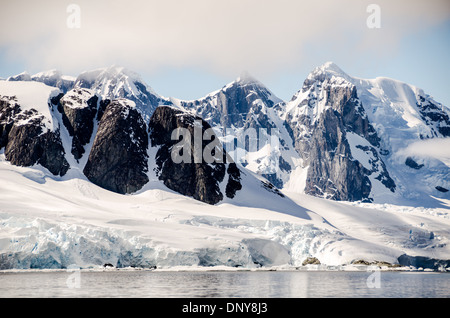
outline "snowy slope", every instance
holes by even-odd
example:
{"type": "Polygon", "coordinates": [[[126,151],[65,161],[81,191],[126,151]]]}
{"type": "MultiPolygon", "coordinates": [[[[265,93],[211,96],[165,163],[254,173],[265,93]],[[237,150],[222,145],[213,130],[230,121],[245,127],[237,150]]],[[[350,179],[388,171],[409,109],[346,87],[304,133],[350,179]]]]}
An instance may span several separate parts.
{"type": "Polygon", "coordinates": [[[50,86],[59,88],[61,91],[65,93],[70,90],[73,86],[76,78],[68,75],[63,75],[60,71],[56,70],[48,70],[50,71],[40,72],[33,75],[29,78],[33,81],[40,82],[50,86]]]}
{"type": "MultiPolygon", "coordinates": [[[[436,197],[449,199],[448,194],[445,190],[450,188],[450,167],[445,158],[450,157],[449,147],[445,148],[445,141],[450,135],[450,109],[437,102],[420,88],[390,78],[363,79],[352,77],[330,61],[312,70],[306,79],[303,86],[290,101],[282,105],[281,118],[288,121],[294,134],[295,147],[303,159],[303,167],[291,175],[291,182],[284,184],[288,191],[303,192],[308,183],[303,181],[311,161],[318,158],[310,158],[310,142],[320,134],[321,130],[314,132],[314,128],[321,125],[332,127],[329,122],[323,120],[326,111],[339,111],[342,118],[346,113],[336,108],[337,102],[346,91],[355,90],[354,104],[361,108],[360,117],[369,127],[362,130],[359,126],[347,127],[352,124],[347,122],[342,140],[349,143],[351,159],[359,162],[365,170],[371,184],[371,191],[367,197],[381,203],[386,202],[411,205],[434,205],[436,197]],[[437,157],[434,151],[409,151],[410,147],[418,148],[418,144],[431,144],[427,139],[440,139],[444,148],[437,157]]],[[[335,180],[338,184],[343,180],[335,180]]]]}
{"type": "MultiPolygon", "coordinates": [[[[53,114],[49,105],[51,99],[61,93],[60,89],[48,86],[42,83],[27,81],[0,81],[0,98],[14,101],[15,104],[19,104],[21,109],[21,113],[27,112],[33,109],[37,111],[36,116],[43,116],[43,120],[42,122],[48,130],[53,131],[58,128],[58,123],[54,118],[53,114]]],[[[33,119],[33,117],[28,117],[25,121],[27,122],[33,119]]]]}
{"type": "Polygon", "coordinates": [[[96,267],[108,263],[121,267],[127,266],[169,268],[176,266],[217,266],[250,268],[280,266],[300,266],[307,257],[315,256],[326,266],[348,264],[355,260],[383,261],[395,264],[401,254],[425,256],[438,259],[449,259],[450,217],[448,206],[440,209],[403,208],[396,206],[362,207],[299,194],[288,194],[292,200],[284,208],[297,206],[295,211],[276,212],[251,193],[254,189],[242,193],[247,203],[243,205],[227,202],[212,206],[177,194],[167,189],[159,182],[152,180],[139,193],[125,196],[110,192],[93,185],[82,175],[67,177],[55,177],[40,167],[25,168],[12,166],[1,155],[0,172],[2,179],[0,189],[2,203],[0,209],[0,268],[65,268],[71,265],[83,267],[96,267]],[[254,207],[248,205],[253,201],[254,207]]]}
{"type": "MultiPolygon", "coordinates": [[[[378,78],[370,80],[356,79],[352,81],[358,88],[359,96],[365,108],[369,118],[381,139],[382,146],[388,153],[385,161],[390,172],[399,186],[398,197],[409,199],[413,201],[424,201],[426,194],[446,198],[446,194],[436,190],[436,186],[440,186],[446,189],[450,189],[450,165],[438,157],[434,156],[432,152],[425,152],[412,154],[413,159],[424,168],[415,169],[405,165],[407,158],[411,156],[405,149],[418,142],[435,139],[439,139],[444,142],[450,136],[447,132],[449,125],[450,109],[437,102],[430,96],[424,93],[422,89],[399,81],[387,78],[378,78]],[[447,120],[436,118],[432,121],[422,109],[426,103],[435,105],[440,115],[446,115],[447,120]]],[[[446,149],[447,156],[450,156],[450,148],[446,149]]]]}

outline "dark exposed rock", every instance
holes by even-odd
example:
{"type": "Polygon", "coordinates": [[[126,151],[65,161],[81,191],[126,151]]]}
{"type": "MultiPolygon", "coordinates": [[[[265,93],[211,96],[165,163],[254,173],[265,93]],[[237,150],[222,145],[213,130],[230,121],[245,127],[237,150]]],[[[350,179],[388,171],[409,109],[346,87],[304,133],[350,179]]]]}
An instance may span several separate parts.
{"type": "Polygon", "coordinates": [[[380,141],[374,128],[370,123],[363,107],[358,97],[356,87],[348,82],[344,85],[335,85],[332,79],[321,72],[314,76],[310,76],[304,83],[302,93],[310,92],[307,98],[301,101],[299,107],[303,106],[308,108],[305,112],[294,118],[290,113],[287,117],[287,123],[290,127],[289,133],[293,135],[295,148],[309,166],[305,193],[337,200],[359,201],[357,200],[372,201],[369,197],[372,187],[369,176],[373,176],[394,193],[396,187],[394,182],[391,178],[379,153],[380,141]],[[367,144],[362,145],[358,144],[353,145],[355,150],[363,152],[370,158],[369,166],[365,166],[353,157],[351,144],[348,138],[349,133],[366,140],[367,144]],[[322,97],[321,103],[328,106],[320,113],[315,115],[318,102],[317,95],[322,97]]]}
{"type": "Polygon", "coordinates": [[[362,259],[357,259],[359,260],[354,260],[350,263],[353,265],[357,265],[372,266],[384,267],[393,268],[399,267],[402,265],[396,264],[392,264],[388,262],[384,261],[369,261],[362,259]]]}
{"type": "Polygon", "coordinates": [[[311,265],[319,265],[322,263],[315,257],[306,257],[308,258],[304,260],[302,264],[302,266],[311,265]]]}
{"type": "Polygon", "coordinates": [[[404,254],[400,256],[399,255],[398,260],[399,264],[403,266],[412,266],[417,268],[421,267],[423,268],[427,268],[431,269],[438,270],[442,268],[446,268],[450,267],[450,260],[430,258],[431,257],[417,256],[412,256],[405,254],[404,254]]]}
{"type": "Polygon", "coordinates": [[[229,178],[226,187],[225,192],[227,197],[230,198],[234,198],[236,192],[242,189],[240,173],[240,171],[237,167],[235,163],[230,163],[228,166],[227,171],[229,178]]]}
{"type": "Polygon", "coordinates": [[[8,161],[15,165],[22,166],[31,166],[37,163],[48,169],[52,174],[61,176],[65,175],[69,168],[69,165],[64,156],[65,154],[59,135],[59,131],[54,132],[50,131],[43,133],[42,127],[35,121],[22,125],[13,125],[9,133],[8,142],[5,149],[5,156],[8,161]]]}
{"type": "Polygon", "coordinates": [[[354,201],[368,198],[371,190],[371,183],[368,177],[368,171],[357,161],[352,159],[350,146],[346,140],[343,119],[337,111],[331,109],[326,111],[320,119],[315,128],[317,131],[312,137],[310,141],[310,166],[308,170],[307,181],[305,192],[311,194],[318,196],[324,196],[331,199],[338,200],[345,200],[354,201]]]}
{"type": "Polygon", "coordinates": [[[0,149],[6,146],[8,140],[8,136],[11,129],[14,123],[14,119],[21,111],[20,106],[15,102],[17,101],[14,96],[10,97],[3,96],[5,97],[0,98],[0,149]]]}
{"type": "Polygon", "coordinates": [[[435,187],[436,189],[437,190],[444,193],[448,192],[449,190],[440,186],[437,186],[435,187]]]}
{"type": "Polygon", "coordinates": [[[84,146],[90,142],[93,131],[94,123],[94,119],[97,112],[99,97],[92,92],[86,89],[73,89],[66,94],[60,101],[60,104],[58,108],[62,114],[62,120],[72,138],[72,145],[71,152],[77,160],[81,158],[85,151],[84,146]]]}
{"type": "Polygon", "coordinates": [[[20,105],[16,103],[14,98],[7,98],[3,97],[0,102],[0,132],[1,136],[0,143],[0,147],[5,147],[5,158],[14,165],[23,166],[31,166],[35,164],[40,164],[54,174],[62,176],[66,174],[69,168],[69,165],[65,158],[65,154],[59,133],[59,129],[52,131],[47,129],[43,123],[45,119],[43,115],[39,114],[34,108],[26,111],[21,111],[20,105]]]}
{"type": "Polygon", "coordinates": [[[224,136],[224,148],[236,156],[235,160],[245,167],[251,163],[253,171],[262,176],[278,187],[282,187],[292,169],[292,165],[283,159],[284,151],[290,151],[293,143],[290,138],[284,139],[277,124],[280,119],[276,114],[281,111],[280,106],[281,101],[261,83],[247,74],[243,74],[240,78],[217,91],[201,99],[193,101],[181,101],[181,106],[202,118],[224,136]],[[260,159],[251,159],[249,163],[241,154],[245,152],[254,153],[275,140],[280,143],[280,147],[271,147],[269,158],[270,164],[261,164],[260,159]]]}
{"type": "Polygon", "coordinates": [[[371,265],[371,262],[361,259],[357,259],[359,260],[355,260],[351,262],[351,264],[356,265],[363,265],[367,266],[371,265]]]}
{"type": "Polygon", "coordinates": [[[106,108],[109,104],[112,101],[109,99],[101,99],[99,103],[98,109],[97,112],[96,120],[99,121],[100,121],[103,115],[106,108]]]}
{"type": "Polygon", "coordinates": [[[418,170],[422,168],[425,165],[421,164],[420,165],[410,157],[407,157],[406,162],[405,160],[405,164],[411,168],[418,170]]]}
{"type": "Polygon", "coordinates": [[[266,189],[266,190],[276,194],[280,196],[280,197],[284,197],[284,193],[283,195],[273,184],[269,182],[263,181],[262,183],[262,187],[266,189]]]}
{"type": "Polygon", "coordinates": [[[83,171],[87,178],[94,183],[106,189],[123,194],[135,192],[148,182],[147,171],[148,171],[147,160],[148,136],[145,123],[140,114],[134,106],[134,103],[124,99],[114,100],[107,106],[99,124],[98,130],[87,162],[83,171]]]}
{"type": "MultiPolygon", "coordinates": [[[[204,155],[199,159],[195,157],[196,149],[195,137],[200,133],[202,153],[211,141],[202,139],[202,137],[207,129],[211,128],[209,124],[200,118],[173,108],[165,106],[160,106],[155,111],[150,121],[149,127],[151,146],[159,148],[156,154],[156,172],[159,179],[169,188],[177,192],[210,204],[215,204],[221,201],[224,197],[220,190],[219,185],[228,173],[228,180],[226,186],[225,195],[232,198],[241,187],[240,180],[240,172],[234,163],[226,163],[226,154],[223,148],[213,155],[218,159],[210,163],[205,162],[204,155]],[[186,147],[182,151],[188,151],[187,159],[180,162],[175,162],[172,158],[173,147],[180,143],[179,139],[171,140],[172,132],[178,128],[184,128],[189,132],[191,139],[182,142],[187,142],[186,147]]],[[[183,138],[189,138],[186,134],[183,138]]]]}
{"type": "Polygon", "coordinates": [[[265,105],[269,107],[273,107],[277,98],[266,88],[260,83],[246,74],[245,76],[225,87],[221,90],[214,94],[193,102],[182,102],[182,106],[188,109],[195,110],[196,114],[204,119],[213,126],[220,125],[227,128],[232,127],[257,128],[261,127],[268,128],[273,124],[264,113],[260,112],[261,104],[254,102],[259,99],[265,105]]]}
{"type": "Polygon", "coordinates": [[[444,106],[436,104],[429,99],[423,96],[419,95],[418,100],[416,104],[420,113],[422,118],[431,129],[433,133],[433,136],[427,136],[430,137],[435,137],[439,136],[438,133],[444,137],[450,137],[450,118],[447,112],[443,110],[444,106]]]}

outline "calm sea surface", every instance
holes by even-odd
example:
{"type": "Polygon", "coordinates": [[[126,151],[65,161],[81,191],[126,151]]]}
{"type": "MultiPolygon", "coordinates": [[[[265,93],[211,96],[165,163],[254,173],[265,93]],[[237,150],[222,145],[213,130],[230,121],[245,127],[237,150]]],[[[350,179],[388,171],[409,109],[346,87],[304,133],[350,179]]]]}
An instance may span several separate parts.
{"type": "Polygon", "coordinates": [[[104,298],[119,297],[153,298],[162,297],[166,298],[175,297],[183,298],[212,297],[279,298],[363,297],[402,298],[406,297],[435,298],[450,297],[450,273],[404,272],[373,272],[357,271],[353,272],[337,271],[257,271],[217,272],[211,271],[203,272],[139,271],[103,271],[7,272],[0,272],[0,297],[20,298],[25,297],[100,297],[104,298]]]}

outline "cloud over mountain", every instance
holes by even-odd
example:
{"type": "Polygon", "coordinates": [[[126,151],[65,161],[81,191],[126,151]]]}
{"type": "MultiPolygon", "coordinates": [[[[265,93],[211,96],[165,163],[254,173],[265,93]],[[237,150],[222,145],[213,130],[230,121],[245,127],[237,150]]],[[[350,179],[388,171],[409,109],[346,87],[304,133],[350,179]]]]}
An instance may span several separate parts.
{"type": "Polygon", "coordinates": [[[371,1],[322,1],[318,2],[241,0],[223,1],[194,0],[188,1],[79,1],[75,3],[80,7],[81,24],[79,29],[69,29],[66,22],[70,14],[66,10],[69,2],[48,0],[39,2],[17,1],[2,4],[2,19],[0,23],[0,50],[4,57],[13,61],[21,60],[30,68],[57,68],[67,73],[80,71],[102,65],[119,64],[145,72],[150,72],[162,67],[198,67],[221,74],[236,74],[245,69],[259,76],[264,72],[272,72],[277,69],[297,67],[304,61],[326,49],[332,50],[336,55],[351,58],[363,51],[381,55],[395,51],[395,45],[402,36],[416,31],[419,24],[421,28],[437,24],[450,16],[449,1],[434,0],[430,2],[412,1],[377,1],[381,9],[382,28],[376,31],[367,28],[366,21],[369,14],[366,10],[371,1]]]}

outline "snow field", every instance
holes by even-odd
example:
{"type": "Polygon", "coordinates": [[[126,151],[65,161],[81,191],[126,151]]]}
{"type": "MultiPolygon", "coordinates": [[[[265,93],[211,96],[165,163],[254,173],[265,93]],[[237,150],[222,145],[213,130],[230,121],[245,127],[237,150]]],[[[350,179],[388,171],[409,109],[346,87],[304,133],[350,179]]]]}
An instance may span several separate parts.
{"type": "Polygon", "coordinates": [[[243,191],[235,202],[230,201],[213,206],[179,195],[167,189],[160,183],[152,180],[139,193],[125,196],[110,192],[93,185],[82,176],[74,177],[76,171],[69,177],[56,178],[38,166],[27,168],[11,166],[0,154],[1,195],[0,220],[0,269],[58,269],[73,266],[84,268],[97,268],[109,263],[120,268],[128,267],[169,269],[184,268],[237,268],[246,269],[299,267],[308,256],[318,257],[323,266],[340,266],[359,259],[395,263],[401,254],[418,255],[448,259],[450,254],[447,244],[450,236],[450,220],[444,215],[417,208],[411,211],[406,208],[385,205],[377,209],[346,203],[330,201],[301,194],[287,193],[286,201],[279,201],[274,208],[263,198],[256,196],[257,191],[243,191]]]}

